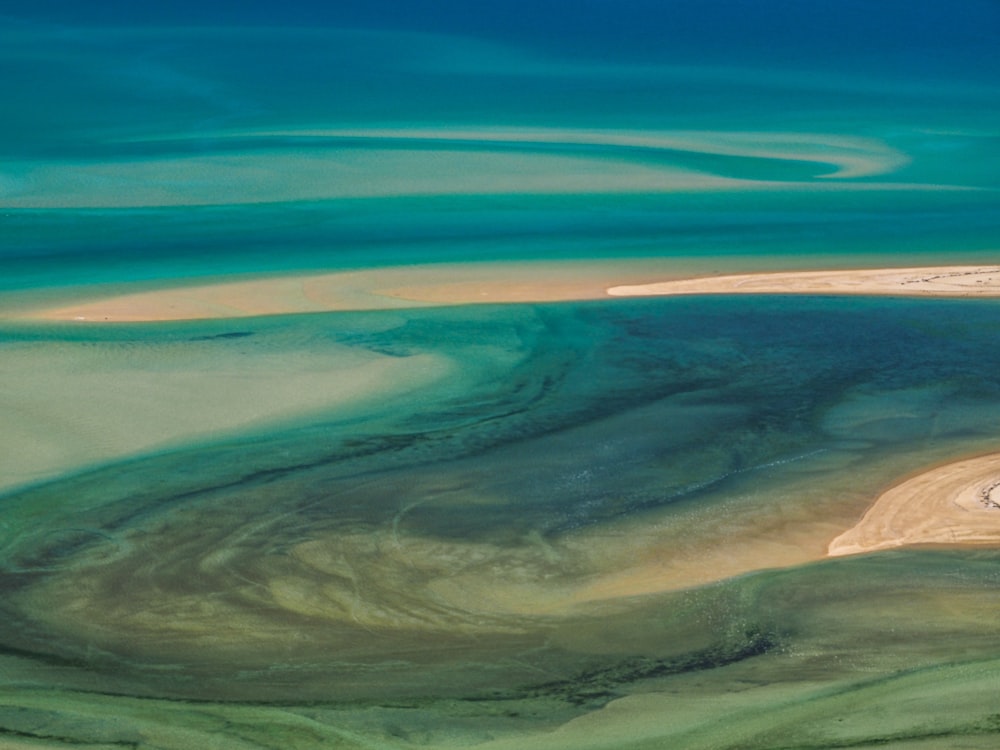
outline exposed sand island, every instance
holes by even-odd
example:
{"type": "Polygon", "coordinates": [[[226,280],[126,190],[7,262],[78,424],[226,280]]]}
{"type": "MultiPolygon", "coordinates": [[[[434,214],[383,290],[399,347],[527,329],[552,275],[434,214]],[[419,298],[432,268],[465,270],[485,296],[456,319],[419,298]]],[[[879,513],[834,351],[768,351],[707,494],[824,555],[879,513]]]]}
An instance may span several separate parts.
{"type": "Polygon", "coordinates": [[[949,463],[931,470],[898,484],[881,495],[856,526],[834,539],[827,550],[830,556],[848,555],[917,544],[976,545],[995,545],[1000,543],[1000,453],[949,463]]]}
{"type": "Polygon", "coordinates": [[[976,296],[1000,296],[1000,267],[946,266],[914,268],[778,272],[774,273],[746,274],[671,280],[647,284],[611,287],[607,291],[610,296],[682,295],[707,294],[811,294],[929,296],[955,297],[976,296]]]}
{"type": "Polygon", "coordinates": [[[101,297],[70,305],[52,304],[27,307],[7,316],[22,319],[128,322],[174,321],[352,310],[386,309],[421,306],[502,303],[548,302],[630,296],[717,294],[810,294],[957,297],[1000,297],[1000,266],[956,266],[878,269],[767,272],[732,275],[706,275],[704,270],[682,274],[673,268],[657,274],[652,265],[596,263],[562,264],[504,263],[437,265],[385,268],[197,284],[101,297]],[[676,277],[650,283],[636,283],[653,275],[676,277]]]}

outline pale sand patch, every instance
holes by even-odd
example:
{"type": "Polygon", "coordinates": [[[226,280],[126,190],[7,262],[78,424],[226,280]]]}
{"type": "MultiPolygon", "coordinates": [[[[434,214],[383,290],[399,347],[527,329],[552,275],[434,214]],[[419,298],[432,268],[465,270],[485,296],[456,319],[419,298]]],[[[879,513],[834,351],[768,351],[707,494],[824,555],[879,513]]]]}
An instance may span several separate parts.
{"type": "Polygon", "coordinates": [[[0,491],[98,463],[199,440],[211,440],[246,429],[277,425],[311,413],[348,413],[377,401],[388,403],[394,398],[404,398],[453,373],[453,363],[437,355],[420,354],[402,358],[331,345],[322,351],[245,351],[241,348],[189,344],[186,349],[115,345],[68,345],[7,347],[0,373],[0,411],[5,417],[0,440],[0,491]]]}
{"type": "Polygon", "coordinates": [[[638,296],[716,294],[811,294],[964,297],[987,297],[1000,296],[1000,266],[942,266],[938,267],[805,271],[731,275],[673,280],[639,285],[610,287],[607,291],[610,296],[638,296]]]}
{"type": "Polygon", "coordinates": [[[842,556],[917,544],[972,545],[1000,545],[1000,454],[991,454],[941,466],[904,481],[881,495],[856,526],[835,538],[828,547],[829,556],[842,556]]]}
{"type": "Polygon", "coordinates": [[[169,321],[354,310],[364,310],[485,303],[553,302],[627,296],[714,294],[841,294],[955,297],[1000,297],[1000,266],[939,266],[915,268],[767,272],[708,276],[706,267],[682,267],[679,263],[648,261],[608,262],[445,264],[326,273],[195,285],[122,294],[65,306],[48,304],[37,307],[26,305],[7,316],[18,319],[117,322],[169,321]],[[654,275],[669,279],[652,283],[637,283],[654,275]]]}

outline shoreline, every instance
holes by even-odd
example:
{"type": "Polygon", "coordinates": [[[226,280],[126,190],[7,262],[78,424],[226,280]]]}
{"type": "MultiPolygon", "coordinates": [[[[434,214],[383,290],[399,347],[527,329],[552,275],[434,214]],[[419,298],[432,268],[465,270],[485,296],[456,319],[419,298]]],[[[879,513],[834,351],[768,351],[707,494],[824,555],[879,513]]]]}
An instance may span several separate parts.
{"type": "Polygon", "coordinates": [[[647,260],[633,263],[587,262],[449,264],[385,268],[269,277],[110,294],[70,304],[49,303],[23,305],[1,317],[10,320],[93,322],[156,322],[223,319],[259,316],[478,304],[536,303],[591,300],[621,297],[737,294],[842,295],[933,297],[1000,297],[1000,265],[967,265],[825,270],[763,271],[722,275],[707,269],[647,260]],[[648,282],[651,276],[662,280],[648,282]]]}

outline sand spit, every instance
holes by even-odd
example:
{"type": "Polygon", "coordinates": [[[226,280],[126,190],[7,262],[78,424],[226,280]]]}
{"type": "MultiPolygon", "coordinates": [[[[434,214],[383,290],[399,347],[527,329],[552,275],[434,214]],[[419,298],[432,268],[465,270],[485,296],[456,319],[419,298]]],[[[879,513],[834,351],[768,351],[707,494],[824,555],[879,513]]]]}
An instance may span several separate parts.
{"type": "Polygon", "coordinates": [[[255,279],[148,290],[93,299],[76,304],[23,309],[7,316],[22,319],[113,322],[140,322],[208,319],[350,310],[365,310],[464,304],[550,302],[628,296],[716,294],[813,294],[960,297],[1000,297],[1000,266],[959,266],[749,273],[736,275],[699,275],[682,278],[674,268],[662,273],[629,264],[595,263],[561,264],[502,263],[436,265],[386,268],[255,279]],[[653,275],[676,277],[654,283],[636,283],[653,275]]]}
{"type": "Polygon", "coordinates": [[[607,291],[610,296],[639,296],[717,294],[797,294],[878,295],[959,297],[985,297],[1000,296],[1000,266],[945,266],[936,267],[847,270],[801,271],[731,275],[672,280],[640,285],[611,287],[607,291]]]}
{"type": "Polygon", "coordinates": [[[1000,452],[952,463],[927,471],[900,483],[881,495],[856,526],[834,539],[827,549],[831,557],[869,552],[916,544],[971,545],[997,545],[1000,541],[1000,452]]]}
{"type": "Polygon", "coordinates": [[[608,285],[638,283],[651,277],[678,276],[677,270],[664,263],[649,261],[627,261],[434,264],[257,278],[206,284],[195,284],[98,297],[67,305],[56,303],[23,304],[8,314],[8,318],[105,322],[141,322],[233,318],[253,316],[339,311],[391,309],[464,304],[548,302],[605,298],[608,285]]]}

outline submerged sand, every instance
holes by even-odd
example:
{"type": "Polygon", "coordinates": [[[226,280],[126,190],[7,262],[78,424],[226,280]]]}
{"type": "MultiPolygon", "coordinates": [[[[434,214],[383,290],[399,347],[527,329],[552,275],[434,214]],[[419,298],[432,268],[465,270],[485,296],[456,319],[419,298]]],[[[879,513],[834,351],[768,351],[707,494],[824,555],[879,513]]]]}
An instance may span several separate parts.
{"type": "Polygon", "coordinates": [[[51,209],[229,205],[406,196],[654,194],[786,190],[886,191],[967,189],[948,185],[857,179],[892,175],[910,162],[910,157],[877,139],[815,133],[773,132],[612,131],[551,128],[501,130],[491,129],[406,128],[402,129],[283,130],[211,133],[212,142],[233,141],[235,147],[216,154],[175,149],[182,140],[172,139],[170,152],[122,160],[34,159],[4,166],[9,178],[0,183],[0,208],[51,209]],[[677,154],[710,155],[755,160],[771,168],[757,176],[732,177],[725,169],[690,168],[677,154]],[[797,165],[784,179],[773,179],[774,167],[797,165]],[[288,139],[306,139],[293,150],[288,150],[288,139]],[[245,138],[257,144],[248,149],[245,138]]]}
{"type": "Polygon", "coordinates": [[[477,263],[395,267],[196,284],[112,295],[68,305],[24,306],[10,317],[25,319],[112,322],[141,322],[231,318],[338,311],[378,310],[430,306],[488,303],[515,303],[578,300],[605,297],[608,284],[634,282],[648,277],[648,271],[639,274],[628,265],[594,264],[477,263]]]}
{"type": "MultiPolygon", "coordinates": [[[[1000,541],[1000,453],[956,462],[925,472],[896,486],[880,496],[857,525],[834,539],[828,547],[828,556],[850,555],[918,544],[959,545],[997,545],[1000,541]]],[[[608,288],[609,296],[724,294],[789,294],[890,295],[925,297],[1000,297],[1000,266],[944,266],[939,267],[763,273],[694,278],[608,288]]]]}
{"type": "Polygon", "coordinates": [[[680,275],[668,266],[657,273],[655,265],[596,263],[563,264],[502,263],[413,266],[254,279],[156,289],[107,296],[66,305],[50,304],[22,309],[8,317],[24,319],[113,322],[170,321],[466,304],[549,302],[635,296],[716,294],[809,294],[959,297],[1000,297],[1000,266],[955,266],[750,273],[734,275],[698,275],[645,283],[650,275],[680,275]]]}

